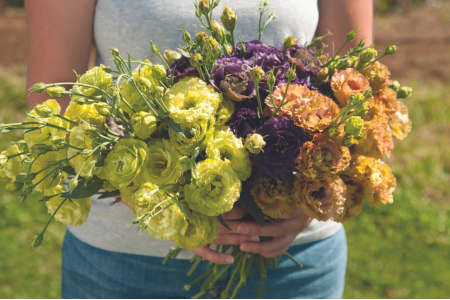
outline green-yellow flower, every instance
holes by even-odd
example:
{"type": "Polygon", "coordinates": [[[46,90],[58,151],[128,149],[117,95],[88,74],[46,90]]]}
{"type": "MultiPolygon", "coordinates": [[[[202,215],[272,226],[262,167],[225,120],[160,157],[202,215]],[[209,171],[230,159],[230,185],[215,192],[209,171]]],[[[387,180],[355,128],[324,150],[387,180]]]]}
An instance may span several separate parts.
{"type": "Polygon", "coordinates": [[[186,201],[191,209],[209,216],[217,216],[223,213],[230,211],[239,197],[241,189],[241,182],[232,168],[230,163],[219,160],[207,159],[197,164],[198,182],[198,191],[194,183],[185,186],[184,191],[186,201]]]}
{"type": "Polygon", "coordinates": [[[31,168],[31,173],[35,173],[36,175],[33,181],[33,184],[40,182],[34,189],[41,192],[56,187],[61,181],[61,174],[58,174],[57,171],[53,172],[57,166],[50,166],[50,165],[61,161],[66,159],[67,155],[67,150],[65,149],[55,151],[50,151],[38,157],[33,164],[31,168]],[[51,175],[48,174],[52,173],[51,175]],[[48,177],[45,176],[49,175],[48,177]]]}
{"type": "MultiPolygon", "coordinates": [[[[67,225],[71,225],[78,226],[83,224],[88,216],[90,211],[91,205],[91,200],[88,196],[87,198],[67,199],[54,216],[55,220],[67,225]]],[[[54,196],[58,194],[64,193],[67,191],[60,185],[53,188],[45,190],[44,195],[48,197],[52,196],[46,203],[49,213],[53,214],[63,200],[65,199],[59,196],[54,196]]]]}
{"type": "Polygon", "coordinates": [[[157,120],[155,116],[151,113],[147,113],[147,112],[142,111],[134,114],[133,115],[131,119],[132,125],[136,135],[137,136],[141,139],[147,139],[154,133],[157,128],[157,120]]]}
{"type": "Polygon", "coordinates": [[[185,77],[179,81],[168,91],[164,97],[164,102],[169,110],[170,117],[177,123],[188,123],[193,122],[201,118],[204,119],[209,119],[214,116],[219,104],[222,100],[222,95],[214,91],[214,88],[197,77],[185,77]]]}
{"type": "Polygon", "coordinates": [[[250,177],[252,168],[248,151],[244,147],[240,139],[235,137],[228,126],[224,126],[220,128],[216,128],[212,140],[211,138],[206,149],[206,154],[208,158],[230,162],[231,166],[240,180],[245,181],[250,177]]]}
{"type": "Polygon", "coordinates": [[[111,183],[113,185],[118,188],[123,188],[132,182],[139,174],[148,158],[148,149],[144,142],[142,141],[130,138],[122,139],[115,145],[113,150],[108,154],[105,160],[105,165],[107,172],[108,179],[111,183]]]}
{"type": "Polygon", "coordinates": [[[174,183],[180,176],[184,165],[188,158],[179,153],[173,145],[168,140],[162,139],[153,139],[147,144],[148,150],[148,159],[141,171],[138,180],[143,183],[148,182],[159,186],[170,183],[174,183]]]}
{"type": "Polygon", "coordinates": [[[225,97],[224,97],[222,101],[219,103],[218,108],[215,115],[216,125],[217,126],[223,126],[230,118],[234,111],[234,106],[233,101],[225,97]]]}
{"type": "MultiPolygon", "coordinates": [[[[64,117],[65,117],[74,122],[81,123],[80,118],[81,119],[89,123],[97,126],[101,128],[104,126],[105,121],[105,117],[99,114],[97,110],[94,105],[90,104],[78,104],[72,101],[71,101],[65,113],[64,112],[64,117]]],[[[64,122],[66,128],[71,128],[75,126],[73,123],[68,122],[64,122]]]]}
{"type": "MultiPolygon", "coordinates": [[[[89,125],[82,122],[80,125],[74,127],[71,132],[69,136],[69,144],[76,147],[83,149],[90,150],[94,150],[94,141],[86,134],[86,130],[94,128],[89,125]]],[[[78,172],[82,165],[85,160],[86,160],[82,169],[79,175],[83,177],[88,173],[91,168],[94,159],[92,155],[91,156],[80,154],[82,155],[74,156],[81,151],[73,148],[67,148],[67,154],[68,158],[76,156],[69,161],[70,165],[74,168],[75,172],[78,172]]]]}
{"type": "Polygon", "coordinates": [[[136,179],[129,184],[128,185],[121,188],[120,189],[120,196],[123,201],[129,205],[132,206],[133,212],[134,213],[136,213],[133,206],[134,205],[133,202],[132,198],[134,194],[138,191],[141,185],[136,179]]]}
{"type": "Polygon", "coordinates": [[[19,147],[15,144],[14,144],[6,150],[1,152],[2,156],[2,160],[0,168],[0,178],[5,179],[7,178],[13,181],[15,180],[17,176],[21,173],[24,168],[23,160],[23,155],[19,155],[8,159],[4,156],[11,156],[22,152],[19,147]]]}
{"type": "MultiPolygon", "coordinates": [[[[106,72],[104,65],[94,67],[89,70],[79,78],[78,83],[91,85],[96,87],[100,89],[80,85],[74,85],[73,90],[78,94],[82,94],[86,96],[93,97],[98,97],[105,98],[106,96],[103,92],[98,89],[105,90],[103,91],[108,91],[109,86],[112,84],[112,75],[106,72]]],[[[76,100],[78,98],[82,98],[84,97],[77,95],[72,96],[72,100],[76,100]]]]}
{"type": "Polygon", "coordinates": [[[171,142],[181,154],[189,156],[193,154],[194,150],[197,146],[197,140],[201,151],[206,150],[207,144],[211,139],[214,131],[214,118],[208,119],[200,119],[195,122],[189,123],[184,123],[180,124],[182,130],[185,136],[185,138],[176,132],[169,128],[169,137],[171,142]],[[196,140],[195,135],[197,138],[196,140]]]}
{"type": "Polygon", "coordinates": [[[146,183],[133,195],[132,200],[137,217],[143,217],[140,222],[140,226],[148,232],[155,238],[161,240],[170,240],[174,235],[179,234],[184,235],[188,227],[187,219],[176,203],[170,204],[174,201],[170,199],[171,195],[169,196],[162,190],[154,191],[159,187],[150,183],[146,183]],[[163,209],[169,205],[171,206],[165,209],[163,209]],[[145,214],[150,213],[149,216],[145,214]]]}

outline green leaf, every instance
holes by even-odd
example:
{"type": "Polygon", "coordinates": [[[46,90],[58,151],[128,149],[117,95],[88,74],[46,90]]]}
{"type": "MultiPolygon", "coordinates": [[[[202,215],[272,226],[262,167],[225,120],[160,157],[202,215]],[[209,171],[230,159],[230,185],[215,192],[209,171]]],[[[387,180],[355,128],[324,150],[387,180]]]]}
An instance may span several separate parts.
{"type": "Polygon", "coordinates": [[[189,219],[185,209],[181,203],[177,201],[177,204],[179,208],[186,218],[188,221],[189,219]]]}
{"type": "Polygon", "coordinates": [[[104,199],[113,197],[120,196],[120,191],[118,190],[114,190],[116,191],[106,192],[102,193],[101,196],[98,197],[98,199],[104,199]]]}
{"type": "Polygon", "coordinates": [[[185,51],[180,48],[177,48],[178,52],[182,55],[188,58],[192,57],[191,56],[191,54],[185,51]]]}
{"type": "Polygon", "coordinates": [[[186,138],[186,137],[183,131],[182,130],[180,125],[176,123],[171,119],[170,118],[166,118],[166,120],[168,127],[174,131],[179,134],[183,137],[186,138]]]}
{"type": "Polygon", "coordinates": [[[62,198],[72,198],[70,199],[85,198],[90,197],[93,195],[97,194],[100,189],[102,188],[103,184],[103,180],[99,178],[95,177],[92,177],[94,178],[90,180],[86,186],[84,186],[79,184],[72,192],[73,193],[67,192],[61,195],[62,198]]]}
{"type": "Polygon", "coordinates": [[[109,206],[111,206],[120,202],[121,202],[122,199],[119,197],[118,198],[114,200],[114,201],[109,204],[109,206]]]}
{"type": "Polygon", "coordinates": [[[230,231],[231,231],[231,230],[224,220],[222,216],[223,215],[219,215],[218,217],[217,215],[217,218],[222,225],[227,229],[230,231]]]}
{"type": "Polygon", "coordinates": [[[63,167],[62,171],[70,175],[71,175],[75,176],[76,174],[75,170],[70,166],[66,166],[64,167],[63,167]]]}
{"type": "Polygon", "coordinates": [[[250,193],[251,187],[247,184],[243,183],[241,192],[240,197],[237,202],[243,206],[253,217],[258,224],[262,227],[264,226],[265,220],[265,215],[262,211],[260,207],[258,207],[251,192],[250,193]]]}

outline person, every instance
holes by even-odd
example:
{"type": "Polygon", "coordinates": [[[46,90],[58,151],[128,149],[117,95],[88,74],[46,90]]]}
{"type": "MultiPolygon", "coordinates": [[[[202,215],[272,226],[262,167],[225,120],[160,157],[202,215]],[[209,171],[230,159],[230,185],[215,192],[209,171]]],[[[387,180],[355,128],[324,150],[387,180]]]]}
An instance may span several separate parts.
{"type": "MultiPolygon", "coordinates": [[[[109,48],[116,47],[123,53],[128,52],[139,59],[149,58],[153,63],[161,63],[151,51],[148,41],[152,39],[162,50],[169,49],[175,50],[179,46],[181,34],[174,28],[183,28],[185,23],[192,33],[196,30],[190,24],[200,25],[194,14],[194,6],[190,0],[84,0],[70,1],[48,0],[25,0],[28,37],[28,62],[27,87],[41,81],[46,83],[76,81],[75,73],[82,74],[87,71],[92,41],[96,49],[96,63],[114,67],[109,48]]],[[[232,263],[232,255],[217,252],[207,247],[191,251],[183,250],[176,259],[164,266],[160,263],[170,247],[175,246],[173,242],[156,240],[146,234],[139,235],[135,230],[124,226],[133,220],[133,214],[125,205],[119,204],[109,207],[109,201],[94,199],[91,211],[86,223],[78,227],[69,226],[63,245],[62,298],[179,298],[190,297],[198,293],[200,287],[194,286],[188,292],[181,289],[190,279],[185,275],[190,266],[189,259],[194,253],[210,261],[221,264],[232,263]]],[[[300,269],[284,256],[280,261],[278,267],[269,271],[263,297],[274,298],[339,298],[343,295],[347,254],[345,234],[341,224],[312,220],[298,208],[291,214],[283,216],[285,220],[279,223],[266,224],[263,228],[253,222],[240,220],[246,212],[237,204],[232,211],[224,215],[231,232],[221,226],[221,231],[214,243],[240,245],[241,250],[269,257],[278,256],[287,251],[305,267],[300,269]],[[271,241],[259,242],[259,236],[274,237],[271,241]]],[[[347,33],[359,25],[356,39],[345,47],[344,51],[357,44],[363,36],[370,45],[372,38],[373,0],[279,0],[271,2],[268,9],[276,13],[276,19],[266,27],[262,41],[270,45],[277,45],[283,42],[284,38],[291,35],[299,38],[299,44],[312,41],[314,35],[321,36],[330,31],[334,34],[325,40],[330,53],[342,45],[347,33]]],[[[259,0],[222,0],[216,9],[214,17],[218,19],[225,5],[233,8],[238,14],[236,36],[249,40],[258,39],[258,32],[254,25],[259,22],[259,0]]],[[[248,283],[239,296],[245,298],[256,297],[257,281],[248,283]]],[[[45,94],[31,94],[28,101],[31,107],[48,99],[45,94]]],[[[226,274],[217,285],[217,291],[212,296],[219,296],[230,275],[226,274]]],[[[65,97],[58,99],[63,111],[71,100],[65,97]]],[[[207,266],[206,261],[194,274],[201,274],[207,266]]]]}

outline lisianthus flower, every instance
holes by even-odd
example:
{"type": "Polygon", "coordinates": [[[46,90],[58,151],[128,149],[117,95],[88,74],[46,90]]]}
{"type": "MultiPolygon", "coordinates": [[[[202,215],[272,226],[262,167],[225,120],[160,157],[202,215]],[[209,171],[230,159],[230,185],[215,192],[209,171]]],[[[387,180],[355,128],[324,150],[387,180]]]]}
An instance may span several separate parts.
{"type": "Polygon", "coordinates": [[[283,56],[280,50],[275,47],[271,46],[269,46],[258,40],[253,40],[251,41],[245,42],[243,43],[245,47],[245,53],[242,53],[242,47],[240,43],[237,44],[235,54],[240,56],[241,57],[246,60],[250,59],[259,53],[271,54],[275,54],[279,56],[283,56]]]}
{"type": "Polygon", "coordinates": [[[181,78],[188,76],[198,76],[198,73],[195,67],[192,66],[189,61],[189,58],[182,56],[182,57],[174,61],[169,67],[168,74],[166,75],[170,78],[172,75],[173,71],[174,83],[178,82],[181,78]]]}
{"type": "MultiPolygon", "coordinates": [[[[104,64],[99,66],[96,66],[90,69],[78,79],[78,83],[91,85],[99,88],[105,91],[108,91],[109,87],[112,83],[112,75],[106,72],[104,64]]],[[[74,91],[75,93],[82,94],[86,96],[106,98],[106,95],[101,91],[97,89],[80,85],[74,85],[71,91],[74,91]]],[[[72,96],[72,101],[84,97],[77,95],[72,96]]]]}
{"type": "Polygon", "coordinates": [[[215,92],[213,87],[196,77],[186,77],[181,79],[169,90],[167,92],[164,97],[164,102],[169,110],[169,114],[175,123],[188,123],[193,122],[201,118],[206,119],[213,117],[219,104],[222,100],[222,95],[215,92]]]}
{"type": "Polygon", "coordinates": [[[193,154],[194,151],[197,146],[197,140],[200,147],[200,150],[203,151],[206,149],[208,143],[212,137],[214,130],[214,118],[210,118],[208,119],[199,119],[194,122],[190,123],[181,123],[180,126],[185,136],[186,137],[181,136],[180,134],[169,128],[169,137],[172,144],[181,154],[189,156],[193,154]]]}
{"type": "Polygon", "coordinates": [[[142,186],[137,179],[134,179],[131,183],[119,189],[121,198],[124,202],[132,207],[133,213],[137,214],[134,207],[134,203],[132,199],[133,196],[139,189],[142,186]]]}
{"type": "Polygon", "coordinates": [[[356,70],[352,68],[347,68],[347,69],[335,72],[331,79],[331,87],[333,92],[341,107],[346,107],[349,103],[349,99],[350,95],[359,93],[363,95],[365,91],[370,89],[370,85],[368,80],[361,73],[356,70]]]}
{"type": "Polygon", "coordinates": [[[347,194],[347,189],[345,183],[339,176],[331,174],[330,175],[314,179],[310,179],[300,174],[299,174],[294,184],[294,196],[301,206],[305,214],[315,218],[320,221],[325,221],[334,220],[343,213],[347,194]]]}
{"type": "Polygon", "coordinates": [[[18,146],[17,144],[14,144],[6,150],[1,152],[2,156],[2,160],[0,167],[0,179],[9,179],[14,181],[19,174],[23,171],[24,167],[23,159],[23,155],[19,155],[8,159],[2,155],[11,156],[23,152],[18,146]]]}
{"type": "MultiPolygon", "coordinates": [[[[101,128],[105,125],[105,117],[100,115],[92,104],[78,104],[72,100],[64,113],[64,117],[65,117],[74,122],[80,123],[81,119],[93,125],[95,125],[101,128]]],[[[65,127],[70,128],[74,127],[75,124],[65,121],[64,120],[65,127]]]]}
{"type": "Polygon", "coordinates": [[[300,147],[307,141],[307,136],[304,130],[294,124],[294,122],[287,118],[283,117],[279,119],[271,119],[255,131],[261,135],[266,143],[264,151],[258,154],[250,154],[250,159],[254,167],[264,176],[280,176],[283,178],[290,172],[294,170],[296,165],[295,160],[300,153],[300,147]]]}
{"type": "Polygon", "coordinates": [[[387,165],[382,162],[371,157],[367,157],[360,155],[354,154],[350,166],[342,173],[343,177],[348,176],[352,181],[358,183],[362,188],[364,200],[376,208],[381,204],[393,203],[393,197],[392,193],[394,192],[396,185],[396,179],[391,170],[387,165]]]}
{"type": "Polygon", "coordinates": [[[228,126],[223,126],[215,129],[212,139],[208,143],[206,150],[207,157],[216,160],[228,161],[239,179],[243,181],[247,180],[251,174],[252,167],[247,150],[244,147],[240,138],[235,137],[228,126]]]}
{"type": "Polygon", "coordinates": [[[285,53],[290,62],[294,64],[301,72],[305,72],[309,74],[317,77],[319,75],[318,72],[322,67],[322,63],[311,49],[305,46],[300,46],[295,44],[295,45],[287,49],[286,49],[285,53]]]}
{"type": "Polygon", "coordinates": [[[393,82],[389,79],[390,75],[388,68],[384,65],[377,61],[360,71],[368,80],[372,89],[372,93],[375,94],[381,91],[393,82]]]}
{"type": "Polygon", "coordinates": [[[34,162],[31,168],[31,173],[37,173],[36,177],[33,180],[33,184],[40,182],[34,189],[41,192],[56,187],[60,183],[62,178],[61,175],[53,171],[58,166],[50,167],[48,166],[64,160],[67,158],[67,149],[62,149],[57,151],[50,151],[44,154],[40,155],[34,162]],[[43,180],[42,179],[46,176],[51,173],[54,172],[43,180]]]}
{"type": "Polygon", "coordinates": [[[148,149],[148,156],[146,162],[141,171],[138,177],[138,181],[143,182],[148,182],[160,186],[166,184],[175,182],[180,176],[185,163],[188,158],[180,153],[169,140],[156,138],[151,140],[147,145],[148,149]]]}
{"type": "Polygon", "coordinates": [[[256,95],[255,86],[250,76],[251,67],[249,65],[241,63],[227,63],[223,64],[217,64],[212,68],[210,81],[212,85],[224,94],[224,96],[234,101],[241,101],[252,98],[256,95]]]}
{"type": "Polygon", "coordinates": [[[191,209],[209,216],[217,216],[223,213],[230,211],[239,197],[241,190],[241,182],[229,163],[219,160],[206,159],[197,164],[197,172],[191,176],[198,176],[198,189],[193,182],[184,188],[185,199],[191,209]]]}
{"type": "Polygon", "coordinates": [[[158,126],[157,125],[157,117],[154,116],[153,113],[150,113],[142,111],[136,113],[132,115],[131,122],[136,135],[138,137],[141,139],[148,139],[156,130],[158,126]]]}
{"type": "Polygon", "coordinates": [[[369,106],[369,112],[367,116],[371,118],[375,116],[380,116],[385,115],[392,116],[396,112],[399,107],[399,102],[396,96],[395,91],[387,87],[375,94],[370,98],[366,100],[365,104],[369,106]]]}
{"type": "Polygon", "coordinates": [[[394,146],[392,136],[392,132],[388,123],[389,119],[385,116],[380,117],[376,116],[370,121],[364,121],[364,127],[363,131],[364,135],[358,142],[354,147],[356,153],[362,155],[376,158],[380,158],[385,155],[390,156],[390,152],[394,146]]]}
{"type": "Polygon", "coordinates": [[[258,119],[256,112],[252,109],[243,107],[235,109],[235,110],[228,123],[232,132],[238,137],[244,138],[258,128],[263,125],[264,122],[259,118],[258,119]]]}
{"type": "Polygon", "coordinates": [[[107,172],[108,179],[111,183],[111,184],[120,189],[128,185],[137,177],[144,167],[143,167],[149,156],[149,151],[145,143],[140,140],[129,138],[118,141],[112,151],[107,156],[105,160],[105,165],[107,172]]]}
{"type": "Polygon", "coordinates": [[[232,115],[234,111],[234,102],[225,97],[224,97],[222,101],[220,102],[217,110],[215,116],[215,125],[217,126],[221,126],[225,125],[232,115]]]}
{"type": "Polygon", "coordinates": [[[273,218],[277,218],[284,214],[292,213],[298,204],[292,195],[293,189],[293,183],[296,177],[292,174],[288,174],[284,180],[277,176],[271,177],[259,177],[254,181],[251,192],[258,206],[262,209],[263,213],[273,218]]]}
{"type": "Polygon", "coordinates": [[[398,110],[394,114],[390,116],[389,125],[395,138],[402,140],[406,137],[411,130],[412,126],[412,121],[409,119],[408,110],[407,106],[403,103],[399,101],[399,106],[398,110]]]}
{"type": "MultiPolygon", "coordinates": [[[[57,212],[54,217],[58,221],[64,224],[78,226],[83,224],[86,220],[89,214],[92,203],[90,197],[85,198],[67,199],[57,212]]],[[[65,187],[58,185],[52,188],[45,189],[44,194],[47,197],[52,197],[45,203],[48,209],[48,213],[53,214],[63,200],[65,199],[59,196],[53,196],[66,192],[65,187]]]]}
{"type": "MultiPolygon", "coordinates": [[[[30,149],[37,144],[41,144],[49,146],[51,145],[51,140],[53,136],[63,137],[64,138],[67,132],[53,127],[45,126],[35,130],[30,131],[26,131],[24,135],[24,139],[30,149]]],[[[41,120],[49,123],[50,124],[65,128],[65,125],[63,121],[55,116],[51,116],[47,118],[41,116],[41,120]]],[[[49,99],[42,104],[51,109],[54,113],[59,114],[60,112],[60,106],[57,101],[53,99],[49,99]]],[[[35,116],[39,116],[34,107],[28,114],[35,116]]],[[[36,122],[37,120],[31,116],[27,116],[27,122],[36,122]]],[[[34,129],[43,125],[35,124],[32,125],[27,125],[30,129],[34,129]]]]}
{"type": "MultiPolygon", "coordinates": [[[[324,131],[329,125],[338,115],[340,110],[331,98],[327,97],[318,91],[311,91],[305,86],[294,84],[290,84],[285,98],[290,102],[278,110],[276,117],[287,117],[294,121],[296,125],[302,128],[309,133],[312,134],[324,131]]],[[[279,84],[273,92],[273,100],[275,105],[279,106],[283,98],[286,88],[286,84],[279,84]]],[[[275,110],[272,106],[271,108],[272,102],[269,95],[265,100],[266,106],[263,113],[267,116],[272,116],[275,110]]]]}
{"type": "Polygon", "coordinates": [[[334,220],[335,222],[344,223],[360,214],[362,210],[363,190],[361,183],[353,180],[349,180],[346,176],[340,176],[344,181],[346,185],[347,191],[347,196],[344,205],[344,209],[343,213],[334,220]]]}
{"type": "MultiPolygon", "coordinates": [[[[76,147],[83,149],[90,150],[94,150],[94,142],[90,136],[86,132],[86,130],[93,129],[90,125],[83,123],[79,125],[74,127],[71,132],[69,136],[69,144],[76,147]]],[[[85,177],[91,168],[93,162],[93,156],[82,155],[74,156],[81,151],[72,148],[68,148],[67,151],[68,158],[76,156],[69,161],[70,165],[74,168],[75,172],[78,172],[85,159],[86,161],[79,175],[85,177]]]]}
{"type": "Polygon", "coordinates": [[[216,218],[204,215],[195,211],[191,211],[189,208],[185,207],[188,214],[188,228],[184,234],[178,233],[171,238],[179,247],[191,250],[208,245],[214,240],[219,232],[219,228],[216,222],[216,218]]]}
{"type": "Polygon", "coordinates": [[[305,142],[300,149],[300,154],[295,161],[298,163],[297,169],[305,176],[312,179],[331,173],[334,174],[347,168],[350,162],[351,157],[348,148],[342,146],[330,139],[324,134],[315,134],[312,141],[305,142]]]}
{"type": "Polygon", "coordinates": [[[132,197],[132,201],[135,213],[138,218],[143,217],[139,225],[155,238],[161,240],[169,240],[177,234],[184,235],[188,227],[188,222],[185,216],[176,203],[166,208],[171,203],[170,200],[171,194],[167,195],[165,191],[158,189],[155,193],[155,190],[159,187],[150,183],[145,183],[140,188],[132,197]],[[144,218],[145,213],[153,212],[145,217],[144,218]]]}

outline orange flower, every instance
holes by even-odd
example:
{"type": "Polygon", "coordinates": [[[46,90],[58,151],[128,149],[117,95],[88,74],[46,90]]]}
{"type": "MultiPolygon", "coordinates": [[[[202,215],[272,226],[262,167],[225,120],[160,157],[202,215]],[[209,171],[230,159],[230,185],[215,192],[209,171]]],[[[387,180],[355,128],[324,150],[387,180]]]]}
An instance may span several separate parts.
{"type": "Polygon", "coordinates": [[[350,95],[359,93],[364,94],[365,91],[370,89],[370,85],[368,80],[360,73],[356,70],[352,68],[347,68],[346,70],[342,70],[337,72],[332,76],[331,83],[331,87],[337,100],[338,100],[341,107],[346,107],[349,103],[349,99],[350,95]]]}
{"type": "Polygon", "coordinates": [[[363,190],[362,185],[358,182],[351,180],[347,180],[344,175],[340,178],[342,178],[346,184],[347,190],[347,197],[344,204],[344,210],[342,214],[337,217],[336,222],[343,223],[347,222],[350,219],[355,217],[360,214],[362,210],[363,190]]]}
{"type": "Polygon", "coordinates": [[[387,87],[386,87],[377,93],[371,98],[366,101],[366,103],[369,107],[369,112],[368,117],[374,117],[375,115],[380,116],[384,114],[389,116],[395,114],[399,106],[399,102],[396,96],[395,91],[387,87]]]}
{"type": "MultiPolygon", "coordinates": [[[[289,100],[288,104],[278,110],[276,117],[287,117],[294,121],[296,125],[302,128],[306,131],[311,134],[322,132],[328,127],[332,120],[338,116],[339,112],[339,108],[333,100],[317,91],[310,91],[307,87],[296,84],[290,84],[287,92],[286,99],[289,100]]],[[[286,87],[285,82],[277,86],[273,93],[273,97],[274,103],[278,106],[282,101],[286,87]]],[[[265,100],[267,105],[263,113],[267,116],[272,116],[275,110],[271,107],[269,107],[272,103],[269,95],[265,100]]]]}
{"type": "Polygon", "coordinates": [[[305,214],[315,218],[320,221],[334,220],[343,213],[345,200],[347,195],[347,189],[343,180],[337,175],[330,175],[313,180],[299,174],[294,184],[294,198],[298,200],[305,214]]]}
{"type": "Polygon", "coordinates": [[[389,126],[388,122],[388,118],[384,116],[379,117],[375,116],[373,120],[364,122],[364,129],[363,131],[365,135],[358,142],[354,147],[356,153],[362,155],[376,158],[380,158],[385,155],[390,156],[390,152],[394,146],[392,136],[392,132],[389,126]]]}
{"type": "Polygon", "coordinates": [[[361,73],[366,77],[369,82],[372,89],[373,94],[377,93],[382,90],[393,82],[389,80],[390,72],[386,66],[376,61],[362,70],[361,73]]]}
{"type": "Polygon", "coordinates": [[[330,173],[334,174],[347,168],[350,162],[350,154],[348,148],[341,146],[336,142],[330,139],[324,134],[315,134],[312,141],[304,143],[300,150],[300,154],[295,161],[298,163],[297,169],[305,176],[312,179],[330,173]]]}
{"type": "Polygon", "coordinates": [[[394,115],[392,115],[389,121],[389,124],[393,134],[396,139],[402,140],[406,137],[411,130],[412,126],[412,121],[409,119],[408,110],[407,106],[403,103],[399,101],[399,108],[394,115]]]}

